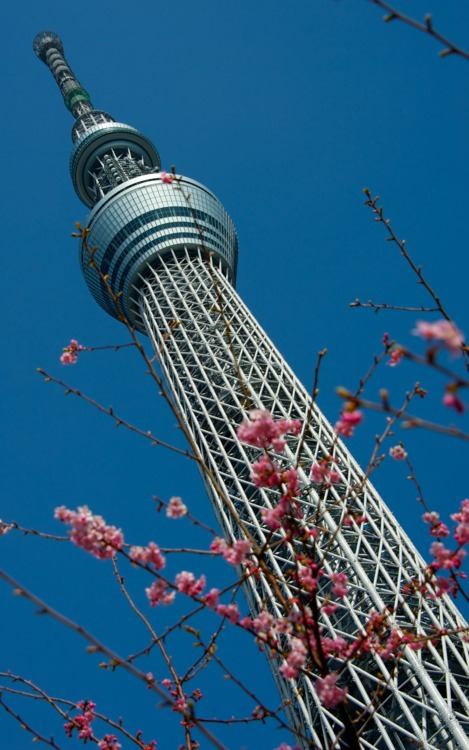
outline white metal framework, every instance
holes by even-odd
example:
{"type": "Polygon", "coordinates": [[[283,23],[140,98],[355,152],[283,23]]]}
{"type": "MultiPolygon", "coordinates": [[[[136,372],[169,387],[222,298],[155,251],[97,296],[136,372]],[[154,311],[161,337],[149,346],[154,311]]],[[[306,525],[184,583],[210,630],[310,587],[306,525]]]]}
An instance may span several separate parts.
{"type": "MultiPolygon", "coordinates": [[[[269,410],[277,417],[304,419],[309,407],[308,394],[229,283],[220,265],[204,259],[202,253],[186,252],[160,258],[146,272],[138,295],[141,316],[175,398],[209,474],[205,478],[222,528],[232,541],[242,536],[239,520],[249,530],[249,534],[262,546],[268,533],[259,512],[274,501],[272,493],[254,487],[249,469],[257,450],[241,445],[235,431],[246,412],[246,387],[253,406],[269,410]]],[[[448,598],[435,601],[415,596],[404,601],[401,587],[421,573],[424,561],[347,450],[340,441],[333,450],[344,482],[325,491],[322,501],[325,505],[323,544],[333,543],[326,557],[330,570],[347,572],[351,587],[344,606],[328,617],[323,616],[324,635],[355,637],[373,609],[380,612],[386,607],[395,611],[393,619],[399,628],[417,627],[421,633],[464,625],[448,598]],[[341,526],[341,522],[351,495],[356,508],[368,516],[366,525],[341,526]]],[[[436,645],[417,653],[409,649],[391,674],[387,663],[374,655],[347,665],[350,704],[363,714],[360,747],[391,750],[416,747],[445,749],[468,748],[468,646],[458,638],[445,637],[436,645]],[[372,699],[378,689],[379,697],[375,707],[372,699]]],[[[339,718],[319,704],[310,680],[304,677],[297,682],[282,679],[277,668],[273,668],[295,730],[324,747],[335,747],[334,740],[341,727],[339,718]]],[[[305,467],[330,453],[334,440],[333,430],[317,407],[305,439],[301,464],[305,467]]],[[[266,577],[249,578],[249,602],[254,613],[266,607],[279,616],[283,613],[266,577]]],[[[270,555],[271,565],[286,597],[297,595],[285,575],[292,561],[286,544],[270,555]]],[[[319,499],[304,472],[302,477],[308,490],[304,498],[305,515],[313,514],[319,499]]],[[[298,438],[289,438],[288,453],[293,460],[298,438]]]]}

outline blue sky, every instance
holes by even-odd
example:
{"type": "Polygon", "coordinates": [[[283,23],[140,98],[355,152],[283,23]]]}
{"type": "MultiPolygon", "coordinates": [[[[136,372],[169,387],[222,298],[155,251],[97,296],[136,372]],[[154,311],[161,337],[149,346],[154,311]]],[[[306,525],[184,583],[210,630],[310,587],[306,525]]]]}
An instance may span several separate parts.
{"type": "MultiPolygon", "coordinates": [[[[166,169],[171,165],[209,186],[221,199],[237,226],[240,245],[238,290],[303,382],[310,385],[317,351],[327,345],[328,353],[321,375],[320,405],[332,421],[340,410],[335,386],[354,387],[369,365],[385,330],[406,345],[420,347],[410,334],[416,317],[408,313],[372,313],[347,307],[355,297],[415,306],[429,301],[363,204],[363,186],[380,194],[387,213],[461,328],[467,332],[467,261],[468,63],[456,58],[438,59],[436,43],[398,24],[382,24],[380,12],[364,0],[221,2],[112,2],[69,4],[44,0],[40,3],[10,4],[4,11],[2,82],[3,112],[3,383],[2,518],[45,530],[58,530],[51,516],[55,505],[86,503],[122,528],[133,542],[145,543],[150,535],[162,544],[204,544],[206,539],[183,522],[175,524],[155,515],[151,496],[182,495],[194,514],[214,522],[203,488],[193,467],[140,441],[38,377],[36,367],[48,369],[162,438],[180,443],[173,420],[131,351],[83,355],[75,368],[61,369],[57,357],[71,336],[90,346],[126,342],[126,332],[90,298],[79,269],[72,225],[87,215],[74,193],[68,173],[72,121],[46,68],[32,55],[31,40],[40,29],[53,29],[62,36],[69,61],[97,107],[140,129],[156,143],[166,169]]],[[[160,748],[176,747],[181,738],[176,716],[156,708],[154,696],[139,690],[125,676],[100,670],[78,640],[2,588],[2,665],[36,680],[52,693],[75,699],[92,696],[103,710],[129,719],[129,725],[160,741],[160,748]]],[[[49,601],[127,653],[146,637],[118,597],[109,567],[87,558],[82,551],[10,534],[0,544],[2,566],[49,601]]],[[[448,514],[467,493],[462,444],[422,432],[397,434],[405,440],[430,506],[448,514]]],[[[375,478],[378,489],[424,554],[429,544],[414,493],[402,466],[387,460],[375,478]]],[[[428,415],[464,426],[465,419],[441,408],[442,382],[408,365],[384,371],[370,386],[370,398],[385,384],[397,403],[418,378],[429,391],[428,415]]],[[[251,644],[230,632],[224,636],[227,662],[242,669],[270,706],[278,700],[264,659],[251,644]]],[[[248,714],[252,707],[219,674],[201,674],[205,715],[248,714]]],[[[221,727],[219,734],[230,748],[272,748],[286,737],[275,726],[221,727]]],[[[435,6],[435,23],[455,41],[469,44],[469,10],[454,0],[435,6]]],[[[366,463],[383,422],[368,415],[351,447],[361,463],[366,463]]],[[[29,748],[29,741],[6,715],[0,714],[1,734],[9,750],[29,748]]],[[[61,738],[60,722],[41,712],[40,728],[61,738]]],[[[224,567],[212,564],[213,580],[230,580],[224,567]]],[[[408,10],[419,16],[433,8],[417,0],[408,10]]],[[[176,661],[186,652],[177,638],[173,647],[176,661]]],[[[24,706],[24,716],[40,716],[37,707],[24,706]]],[[[157,612],[157,628],[173,614],[157,612]]],[[[186,564],[201,573],[200,559],[186,564]]],[[[175,572],[183,565],[181,560],[170,563],[175,572]]],[[[147,666],[159,675],[158,663],[147,666]]]]}

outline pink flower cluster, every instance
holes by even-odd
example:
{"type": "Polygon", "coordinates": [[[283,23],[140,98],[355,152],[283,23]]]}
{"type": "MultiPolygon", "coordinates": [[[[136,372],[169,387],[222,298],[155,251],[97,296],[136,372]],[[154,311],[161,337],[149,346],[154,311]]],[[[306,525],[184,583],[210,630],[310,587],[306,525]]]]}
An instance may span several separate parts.
{"type": "Polygon", "coordinates": [[[301,422],[297,420],[282,419],[274,420],[271,414],[267,410],[254,409],[249,412],[249,419],[245,420],[239,425],[237,433],[240,440],[255,447],[267,449],[272,448],[277,451],[282,452],[286,444],[284,438],[286,434],[298,435],[301,429],[301,422]]]}
{"type": "Polygon", "coordinates": [[[78,738],[85,741],[92,737],[93,735],[91,724],[95,717],[94,709],[96,704],[91,701],[85,700],[77,703],[77,707],[82,713],[77,716],[72,718],[64,724],[64,731],[68,737],[72,737],[73,731],[78,730],[78,738]]]}
{"type": "Polygon", "coordinates": [[[171,184],[174,180],[176,176],[171,173],[167,173],[166,171],[162,170],[159,174],[163,183],[167,184],[171,184]]]}
{"type": "Polygon", "coordinates": [[[465,412],[466,408],[465,404],[457,394],[456,392],[448,388],[443,397],[442,401],[444,406],[448,408],[453,408],[456,412],[460,414],[465,412]]]}
{"type": "Polygon", "coordinates": [[[106,734],[103,739],[98,742],[98,746],[99,750],[121,750],[122,746],[118,741],[116,736],[112,734],[106,734]]]}
{"type": "Polygon", "coordinates": [[[154,607],[160,604],[165,605],[171,604],[174,600],[175,596],[175,592],[169,590],[167,584],[162,580],[157,580],[152,583],[150,587],[146,588],[145,591],[151,607],[154,607]]]}
{"type": "Polygon", "coordinates": [[[347,688],[341,688],[337,686],[338,674],[334,672],[322,678],[318,678],[315,683],[315,689],[320,702],[327,708],[332,709],[336,708],[339,704],[344,702],[347,696],[347,688]]]}
{"type": "Polygon", "coordinates": [[[401,443],[390,448],[389,454],[393,459],[397,461],[401,461],[406,459],[408,455],[401,443]]]}
{"type": "Polygon", "coordinates": [[[367,523],[367,519],[366,515],[362,514],[356,514],[349,512],[343,517],[342,525],[346,527],[352,527],[354,523],[360,526],[367,523]]]}
{"type": "Polygon", "coordinates": [[[440,520],[439,513],[432,511],[434,512],[425,512],[422,517],[423,521],[430,525],[430,535],[437,537],[448,537],[450,533],[448,526],[440,520]]]}
{"type": "Polygon", "coordinates": [[[325,485],[326,487],[339,482],[341,478],[339,473],[335,469],[331,468],[332,458],[325,458],[318,462],[313,464],[310,471],[310,477],[312,481],[318,484],[325,485]]]}
{"type": "Polygon", "coordinates": [[[391,350],[390,354],[390,358],[386,364],[391,367],[397,366],[400,362],[403,356],[403,349],[397,346],[391,350]]]}
{"type": "Polygon", "coordinates": [[[283,676],[288,679],[296,679],[304,665],[306,660],[307,650],[302,640],[293,636],[290,642],[290,650],[286,658],[280,668],[280,671],[283,676]]]}
{"type": "Polygon", "coordinates": [[[417,322],[412,334],[420,336],[423,340],[434,341],[442,345],[454,354],[461,354],[462,347],[464,342],[463,334],[456,326],[453,322],[442,319],[432,323],[421,321],[417,322]]]}
{"type": "Polygon", "coordinates": [[[233,624],[236,624],[239,620],[240,615],[238,607],[235,603],[225,605],[227,604],[219,604],[215,607],[218,614],[227,619],[233,624]]]}
{"type": "Polygon", "coordinates": [[[236,540],[230,547],[224,539],[219,537],[215,537],[210,546],[211,551],[222,556],[227,562],[233,565],[239,565],[245,561],[251,550],[250,543],[245,540],[236,540]]]}
{"type": "Polygon", "coordinates": [[[328,576],[332,584],[332,592],[335,597],[342,598],[346,596],[348,592],[348,579],[347,575],[343,571],[338,573],[332,573],[328,576]]]}
{"type": "Polygon", "coordinates": [[[362,412],[351,405],[347,404],[342,411],[339,419],[335,425],[335,429],[338,434],[344,437],[352,437],[356,426],[357,426],[362,422],[363,418],[362,412]]]}
{"type": "Polygon", "coordinates": [[[466,553],[461,549],[456,550],[456,551],[446,548],[442,542],[433,542],[430,548],[430,551],[434,558],[431,563],[431,568],[434,570],[441,570],[439,569],[447,570],[458,569],[461,565],[466,553]]]}
{"type": "Polygon", "coordinates": [[[55,517],[62,522],[71,526],[70,539],[76,545],[89,552],[98,559],[110,559],[124,546],[124,538],[121,530],[111,525],[107,525],[101,516],[92,514],[91,510],[86,506],[81,506],[75,511],[69,510],[64,505],[55,509],[55,517]]]}
{"type": "Polygon", "coordinates": [[[63,352],[60,357],[60,362],[64,365],[69,365],[76,364],[78,357],[78,353],[86,349],[87,348],[79,344],[77,340],[71,339],[69,344],[63,348],[63,352]]]}
{"type": "Polygon", "coordinates": [[[469,543],[469,499],[464,499],[461,503],[459,512],[452,514],[451,518],[458,523],[454,536],[455,540],[461,545],[469,543]]]}
{"type": "Polygon", "coordinates": [[[166,510],[166,515],[168,518],[177,519],[182,517],[187,514],[187,508],[180,497],[172,497],[169,501],[166,510]]]}
{"type": "Polygon", "coordinates": [[[178,591],[192,597],[199,597],[206,585],[206,577],[202,574],[197,580],[193,573],[188,571],[182,571],[176,575],[175,584],[178,591]]]}
{"type": "Polygon", "coordinates": [[[165,568],[166,561],[158,545],[151,540],[146,547],[136,546],[131,547],[129,554],[132,561],[137,562],[154,567],[155,570],[159,570],[165,568]]]}
{"type": "Polygon", "coordinates": [[[218,588],[213,588],[204,596],[204,600],[207,606],[212,609],[216,609],[219,601],[219,596],[220,592],[218,588]]]}

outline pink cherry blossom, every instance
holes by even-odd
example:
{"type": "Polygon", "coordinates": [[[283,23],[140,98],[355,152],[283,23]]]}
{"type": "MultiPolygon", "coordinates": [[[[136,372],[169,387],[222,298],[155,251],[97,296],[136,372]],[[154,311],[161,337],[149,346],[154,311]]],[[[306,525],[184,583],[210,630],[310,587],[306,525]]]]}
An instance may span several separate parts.
{"type": "Polygon", "coordinates": [[[437,537],[448,537],[450,533],[448,526],[440,520],[440,517],[438,513],[433,511],[434,512],[425,512],[422,517],[423,520],[430,525],[430,535],[437,537]]]}
{"type": "Polygon", "coordinates": [[[76,364],[78,357],[78,353],[86,348],[80,344],[75,339],[71,339],[69,344],[63,348],[63,352],[60,357],[60,362],[64,365],[69,365],[76,364]]]}
{"type": "Polygon", "coordinates": [[[236,540],[232,546],[228,546],[222,551],[222,555],[224,559],[228,562],[233,565],[238,565],[244,561],[251,550],[249,541],[244,540],[236,540]]]}
{"type": "Polygon", "coordinates": [[[187,514],[187,508],[180,497],[172,497],[169,501],[166,510],[166,515],[168,518],[177,519],[182,517],[187,514]]]}
{"type": "Polygon", "coordinates": [[[393,459],[397,461],[401,461],[406,459],[408,455],[401,443],[390,448],[389,454],[393,459]]]}
{"type": "Polygon", "coordinates": [[[336,422],[335,427],[336,432],[344,437],[349,437],[353,436],[354,428],[362,422],[363,416],[361,411],[357,409],[350,410],[344,409],[341,414],[340,419],[336,422]]]}
{"type": "Polygon", "coordinates": [[[81,506],[75,511],[69,510],[64,505],[55,509],[55,517],[62,522],[71,526],[70,539],[74,544],[89,552],[99,559],[110,559],[124,546],[124,538],[121,530],[115,527],[107,524],[101,516],[92,514],[91,510],[86,506],[81,506]]]}
{"type": "Polygon", "coordinates": [[[93,734],[91,724],[95,717],[95,703],[91,701],[85,700],[77,703],[77,707],[82,713],[72,718],[64,724],[64,731],[68,737],[72,737],[73,731],[78,729],[78,737],[85,741],[91,738],[93,734]]]}
{"type": "Polygon", "coordinates": [[[293,679],[297,678],[306,661],[306,656],[307,652],[304,643],[298,638],[291,638],[290,651],[280,668],[281,674],[286,678],[293,679]]]}
{"type": "Polygon", "coordinates": [[[151,607],[155,607],[159,604],[168,605],[174,601],[175,596],[175,592],[169,590],[165,582],[161,580],[157,580],[152,583],[150,587],[146,588],[145,591],[151,607]]]}
{"type": "Polygon", "coordinates": [[[299,420],[281,419],[275,420],[269,412],[265,410],[255,409],[249,412],[249,419],[244,420],[238,427],[238,436],[240,440],[255,447],[267,449],[272,448],[277,451],[282,452],[285,446],[285,440],[283,439],[286,434],[298,435],[301,429],[301,423],[299,420]]]}
{"type": "Polygon", "coordinates": [[[284,515],[283,509],[278,504],[274,509],[266,508],[261,509],[261,516],[264,523],[273,531],[281,528],[284,515]]]}
{"type": "Polygon", "coordinates": [[[233,624],[237,623],[239,619],[239,610],[237,605],[233,603],[228,605],[222,604],[217,605],[216,609],[217,613],[226,618],[233,624]]]}
{"type": "Polygon", "coordinates": [[[440,343],[448,349],[454,354],[460,354],[463,343],[463,335],[453,322],[442,319],[432,323],[425,321],[418,321],[415,328],[412,333],[419,336],[425,340],[430,341],[436,341],[440,343]]]}
{"type": "Polygon", "coordinates": [[[461,502],[460,511],[451,516],[452,520],[457,521],[458,525],[454,534],[455,540],[461,545],[469,543],[469,499],[465,499],[461,502]]]}
{"type": "Polygon", "coordinates": [[[175,582],[178,591],[192,597],[198,597],[202,592],[206,584],[206,577],[202,574],[197,580],[193,573],[188,571],[182,571],[176,575],[175,582]]]}
{"type": "Polygon", "coordinates": [[[121,750],[122,745],[118,741],[116,736],[112,734],[106,734],[101,741],[98,742],[98,746],[99,750],[121,750]]]}
{"type": "Polygon", "coordinates": [[[449,408],[453,408],[457,413],[464,413],[466,407],[463,401],[459,398],[457,394],[449,391],[448,390],[443,397],[442,401],[445,406],[449,408]]]}
{"type": "Polygon", "coordinates": [[[435,570],[443,569],[448,570],[459,568],[466,553],[461,549],[456,551],[447,549],[441,542],[433,542],[429,550],[435,559],[431,563],[431,567],[435,570]]]}
{"type": "MultiPolygon", "coordinates": [[[[321,646],[324,656],[328,657],[332,655],[340,657],[346,657],[349,649],[349,645],[346,640],[339,636],[335,638],[330,638],[322,635],[320,639],[321,643],[321,646]]],[[[315,636],[313,633],[312,638],[312,645],[315,649],[315,636]]]]}
{"type": "Polygon", "coordinates": [[[367,523],[367,517],[363,514],[359,514],[347,513],[344,517],[342,523],[344,526],[349,527],[353,526],[353,523],[360,525],[367,523]]]}
{"type": "Polygon", "coordinates": [[[281,485],[281,475],[279,465],[275,462],[267,455],[263,455],[258,461],[252,464],[251,470],[253,483],[258,487],[275,487],[281,485]]]}
{"type": "Polygon", "coordinates": [[[345,700],[348,692],[346,688],[339,688],[337,685],[338,674],[334,672],[322,678],[318,678],[315,683],[315,689],[321,703],[327,708],[333,709],[345,700]]]}
{"type": "Polygon", "coordinates": [[[148,565],[152,566],[157,570],[164,569],[166,562],[165,558],[161,552],[159,546],[151,540],[146,547],[136,546],[131,547],[129,554],[130,558],[135,562],[139,562],[148,565]]]}
{"type": "Polygon", "coordinates": [[[204,596],[204,600],[207,606],[212,609],[216,609],[219,602],[219,596],[220,592],[218,588],[213,588],[208,591],[208,593],[204,596]]]}
{"type": "Polygon", "coordinates": [[[332,573],[328,576],[333,585],[332,590],[334,596],[341,598],[346,596],[348,592],[348,579],[347,575],[343,571],[338,573],[332,573]]]}
{"type": "Polygon", "coordinates": [[[163,170],[159,174],[161,178],[161,181],[166,184],[171,184],[174,180],[175,176],[174,175],[163,170]]]}
{"type": "Polygon", "coordinates": [[[387,362],[387,366],[393,367],[399,364],[403,356],[403,352],[401,348],[399,347],[395,347],[390,353],[390,358],[387,362]]]}
{"type": "Polygon", "coordinates": [[[324,484],[327,486],[340,482],[340,474],[330,466],[330,460],[326,459],[313,464],[310,471],[310,477],[312,481],[318,484],[324,484]]]}

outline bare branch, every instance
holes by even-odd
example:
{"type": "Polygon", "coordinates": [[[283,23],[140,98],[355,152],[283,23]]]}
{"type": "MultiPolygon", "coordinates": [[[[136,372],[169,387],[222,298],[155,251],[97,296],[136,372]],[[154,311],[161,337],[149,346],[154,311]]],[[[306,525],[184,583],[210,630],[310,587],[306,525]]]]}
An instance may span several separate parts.
{"type": "Polygon", "coordinates": [[[45,382],[51,382],[59,386],[64,389],[65,395],[74,395],[93,407],[103,414],[112,418],[118,428],[122,426],[131,431],[150,441],[152,445],[163,447],[176,453],[192,460],[197,460],[193,454],[188,451],[179,448],[159,439],[150,431],[146,431],[132,424],[116,414],[112,406],[105,407],[95,400],[77,389],[67,384],[63,381],[51,375],[39,367],[36,371],[44,378],[45,382]]]}
{"type": "Polygon", "coordinates": [[[400,22],[429,36],[441,43],[443,46],[439,53],[440,58],[447,57],[451,55],[456,55],[466,60],[469,60],[469,52],[458,46],[452,42],[445,36],[435,29],[431,15],[426,15],[423,22],[417,20],[402,13],[388,3],[383,0],[367,0],[387,12],[383,20],[388,23],[395,20],[400,22]]]}
{"type": "Polygon", "coordinates": [[[439,312],[439,307],[409,306],[402,306],[385,303],[376,303],[371,300],[362,303],[357,297],[354,301],[349,303],[349,307],[356,308],[367,308],[372,309],[376,314],[382,310],[398,311],[430,313],[439,312]]]}

